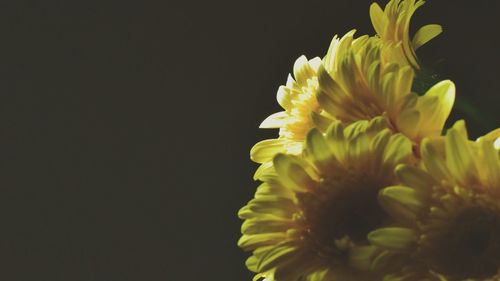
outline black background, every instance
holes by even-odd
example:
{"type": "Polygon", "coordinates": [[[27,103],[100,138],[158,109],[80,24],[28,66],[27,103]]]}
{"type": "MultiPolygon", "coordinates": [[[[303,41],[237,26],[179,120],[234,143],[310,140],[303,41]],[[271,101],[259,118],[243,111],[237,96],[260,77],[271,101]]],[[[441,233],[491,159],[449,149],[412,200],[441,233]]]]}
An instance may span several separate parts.
{"type": "MultiPolygon", "coordinates": [[[[153,2],[27,1],[0,1],[0,280],[92,281],[96,280],[251,280],[244,266],[245,253],[236,247],[241,222],[236,216],[236,211],[250,199],[257,184],[250,179],[256,166],[248,158],[249,148],[259,140],[275,136],[276,132],[259,130],[257,126],[267,115],[280,110],[274,98],[278,86],[284,83],[295,59],[302,54],[312,57],[324,55],[333,34],[343,34],[355,26],[360,34],[373,34],[368,15],[370,1],[206,1],[178,3],[167,1],[153,2]]],[[[446,31],[418,54],[426,63],[444,59],[437,67],[443,76],[456,82],[458,96],[468,98],[491,123],[479,123],[455,110],[451,120],[466,117],[473,138],[498,126],[499,77],[499,1],[451,1],[431,0],[419,10],[413,20],[414,27],[429,23],[441,23],[446,31]]]]}

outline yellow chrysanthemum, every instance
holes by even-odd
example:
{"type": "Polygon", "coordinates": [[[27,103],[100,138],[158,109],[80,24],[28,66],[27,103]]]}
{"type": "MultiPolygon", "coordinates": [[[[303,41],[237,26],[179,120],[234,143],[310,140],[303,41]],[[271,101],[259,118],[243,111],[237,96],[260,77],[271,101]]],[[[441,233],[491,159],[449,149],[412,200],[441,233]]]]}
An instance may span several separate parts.
{"type": "Polygon", "coordinates": [[[390,227],[382,228],[370,233],[369,238],[374,245],[397,252],[404,253],[414,259],[414,264],[407,266],[404,273],[400,273],[390,276],[387,280],[415,281],[420,280],[463,281],[500,281],[500,153],[494,144],[500,135],[500,129],[474,142],[468,140],[466,129],[463,121],[459,121],[442,137],[424,140],[421,150],[424,167],[421,169],[404,165],[398,166],[396,172],[402,184],[385,188],[379,194],[381,204],[393,217],[398,219],[398,223],[390,227]]]}
{"type": "Polygon", "coordinates": [[[455,96],[451,94],[453,86],[449,81],[443,82],[429,91],[428,95],[417,103],[416,95],[410,93],[414,74],[410,66],[417,68],[415,55],[408,58],[408,54],[414,54],[414,50],[438,34],[441,29],[436,25],[427,25],[417,32],[412,43],[409,43],[409,22],[412,14],[423,2],[393,0],[389,2],[383,12],[377,4],[371,6],[372,21],[380,37],[363,37],[353,40],[353,31],[340,40],[335,37],[323,62],[323,83],[320,97],[322,101],[320,106],[315,96],[318,89],[318,68],[321,62],[319,58],[308,61],[303,55],[296,61],[294,67],[294,78],[290,75],[286,85],[279,88],[277,97],[279,104],[286,110],[271,115],[261,124],[260,128],[279,128],[279,138],[264,140],[256,144],[251,150],[251,159],[262,164],[254,177],[258,179],[267,172],[272,164],[271,160],[276,153],[298,154],[302,151],[304,138],[309,130],[315,127],[324,130],[334,120],[338,118],[344,122],[351,123],[358,120],[368,120],[374,117],[387,114],[396,130],[417,141],[423,136],[439,134],[451,108],[455,96]],[[433,122],[426,122],[422,115],[435,117],[433,122]],[[331,79],[340,85],[332,85],[331,79]],[[328,101],[329,96],[334,102],[328,101]],[[384,94],[386,90],[392,93],[384,94]]]}
{"type": "Polygon", "coordinates": [[[317,71],[321,61],[318,57],[308,61],[305,56],[301,56],[296,60],[293,68],[294,76],[289,75],[286,86],[280,86],[277,95],[278,104],[285,110],[271,115],[261,123],[260,128],[279,128],[279,137],[275,139],[270,139],[261,141],[252,148],[250,154],[252,160],[258,163],[264,163],[263,168],[268,168],[271,163],[273,157],[278,153],[298,154],[302,151],[303,143],[307,133],[313,126],[312,114],[319,113],[320,109],[317,102],[315,95],[317,88],[317,71]]]}
{"type": "Polygon", "coordinates": [[[411,66],[399,63],[398,55],[402,53],[397,51],[402,45],[384,41],[379,38],[365,36],[354,39],[354,30],[339,39],[335,37],[318,71],[318,80],[319,84],[317,98],[322,109],[332,117],[347,123],[351,123],[360,120],[368,120],[377,116],[385,116],[393,131],[403,133],[418,144],[423,137],[440,135],[441,131],[453,105],[455,94],[454,84],[448,80],[442,81],[433,86],[421,97],[411,91],[414,75],[414,71],[411,66]]]}
{"type": "Polygon", "coordinates": [[[384,119],[380,117],[369,121],[360,121],[345,127],[341,122],[334,121],[325,134],[314,128],[308,133],[303,154],[299,156],[283,154],[276,155],[273,160],[273,173],[269,173],[257,190],[254,198],[239,211],[239,217],[245,220],[242,226],[242,235],[238,245],[248,251],[253,251],[253,255],[247,260],[247,267],[269,281],[327,280],[358,281],[380,280],[380,276],[375,272],[368,272],[374,260],[380,255],[384,255],[386,251],[369,245],[366,236],[370,231],[387,224],[387,216],[378,204],[377,195],[381,188],[395,183],[394,166],[403,163],[413,163],[411,141],[401,134],[394,134],[387,127],[384,119]]]}
{"type": "Polygon", "coordinates": [[[410,40],[409,27],[410,29],[410,20],[415,11],[425,3],[421,0],[390,0],[383,11],[377,3],[373,3],[370,8],[370,15],[373,26],[378,36],[385,42],[401,44],[402,48],[396,50],[400,56],[405,58],[404,62],[400,61],[401,64],[408,64],[416,69],[420,68],[415,51],[420,47],[441,33],[442,29],[440,25],[434,24],[429,24],[422,27],[416,32],[412,40],[410,40]]]}

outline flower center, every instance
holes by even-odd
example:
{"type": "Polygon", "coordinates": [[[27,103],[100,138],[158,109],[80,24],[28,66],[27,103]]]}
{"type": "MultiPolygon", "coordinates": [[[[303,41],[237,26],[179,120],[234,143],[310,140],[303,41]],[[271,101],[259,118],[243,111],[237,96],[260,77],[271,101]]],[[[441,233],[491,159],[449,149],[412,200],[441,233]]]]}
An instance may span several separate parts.
{"type": "Polygon", "coordinates": [[[299,196],[299,201],[304,212],[304,216],[308,229],[308,238],[313,244],[313,246],[320,255],[329,256],[345,252],[348,246],[355,244],[364,244],[367,240],[367,234],[374,229],[381,226],[386,215],[383,210],[379,205],[377,199],[377,193],[382,185],[376,184],[362,177],[349,176],[345,178],[326,181],[314,192],[304,193],[299,196]]]}
{"type": "Polygon", "coordinates": [[[475,207],[462,210],[450,223],[448,229],[442,232],[435,244],[438,248],[434,254],[437,255],[437,270],[451,277],[459,278],[460,280],[470,278],[487,278],[497,274],[500,264],[500,216],[484,208],[475,207]]]}

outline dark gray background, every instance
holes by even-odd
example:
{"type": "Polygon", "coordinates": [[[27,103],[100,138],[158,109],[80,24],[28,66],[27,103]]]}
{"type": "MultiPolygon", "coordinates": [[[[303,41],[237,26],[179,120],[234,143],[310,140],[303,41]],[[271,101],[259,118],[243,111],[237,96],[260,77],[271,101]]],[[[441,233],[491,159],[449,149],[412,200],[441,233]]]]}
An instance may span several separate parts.
{"type": "MultiPolygon", "coordinates": [[[[240,224],[235,213],[252,195],[257,184],[250,179],[256,166],[248,158],[250,147],[259,140],[275,136],[276,132],[256,129],[261,120],[279,109],[275,99],[276,88],[285,82],[295,60],[301,53],[311,57],[324,54],[334,33],[343,34],[355,26],[361,34],[373,34],[368,15],[370,1],[204,1],[183,3],[138,1],[16,1],[0,1],[0,280],[98,281],[119,280],[251,280],[244,266],[245,254],[236,247],[240,224]]],[[[468,122],[474,137],[498,126],[499,76],[499,1],[451,1],[431,0],[417,12],[413,23],[442,23],[446,32],[422,50],[419,55],[427,62],[445,59],[437,67],[443,76],[456,82],[458,95],[471,101],[491,123],[468,122]]],[[[455,110],[452,120],[465,117],[455,110]]]]}

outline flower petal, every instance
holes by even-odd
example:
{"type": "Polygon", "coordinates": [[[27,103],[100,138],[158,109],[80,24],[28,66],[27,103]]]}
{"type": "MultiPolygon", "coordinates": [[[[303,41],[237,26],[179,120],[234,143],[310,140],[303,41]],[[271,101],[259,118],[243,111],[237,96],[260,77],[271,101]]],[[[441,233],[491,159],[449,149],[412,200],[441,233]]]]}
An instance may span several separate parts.
{"type": "Polygon", "coordinates": [[[289,116],[287,112],[283,111],[282,112],[278,112],[273,114],[269,116],[260,124],[259,128],[278,128],[283,127],[287,123],[289,116]]]}
{"type": "Polygon", "coordinates": [[[238,246],[246,251],[255,249],[259,247],[271,245],[282,242],[286,238],[286,234],[281,232],[271,233],[256,234],[248,235],[244,234],[238,241],[238,246]]]}
{"type": "Polygon", "coordinates": [[[307,84],[307,80],[311,78],[311,77],[315,75],[315,70],[312,68],[307,59],[304,55],[301,55],[295,62],[293,68],[294,76],[296,81],[299,85],[303,85],[307,84]]]}
{"type": "Polygon", "coordinates": [[[295,161],[293,157],[286,155],[282,154],[278,154],[274,157],[273,162],[274,166],[278,174],[283,181],[286,186],[291,188],[296,191],[307,191],[311,187],[315,185],[315,183],[298,161],[295,161]]]}
{"type": "Polygon", "coordinates": [[[255,172],[253,179],[256,180],[266,181],[267,179],[274,178],[276,177],[276,173],[274,168],[273,165],[272,161],[268,161],[270,162],[266,162],[260,165],[255,172]]]}
{"type": "Polygon", "coordinates": [[[440,25],[436,24],[429,24],[420,28],[415,34],[412,40],[412,46],[414,50],[416,50],[423,45],[437,36],[441,33],[442,33],[442,28],[440,25]]]}
{"type": "Polygon", "coordinates": [[[498,184],[500,183],[500,164],[499,155],[497,149],[494,147],[493,142],[486,139],[482,139],[477,142],[480,148],[480,154],[478,158],[483,160],[483,163],[477,163],[480,165],[478,171],[481,177],[482,183],[483,181],[488,188],[499,188],[498,184]]]}
{"type": "Polygon", "coordinates": [[[421,192],[419,192],[412,188],[404,186],[391,186],[383,189],[379,192],[379,200],[382,207],[389,213],[393,216],[396,217],[408,219],[414,219],[420,216],[424,213],[426,205],[423,196],[421,192]]]}
{"type": "Polygon", "coordinates": [[[307,148],[307,152],[310,153],[314,162],[314,165],[324,172],[328,172],[334,166],[336,162],[330,149],[323,135],[317,129],[313,129],[308,133],[306,141],[307,148]]]}
{"type": "Polygon", "coordinates": [[[445,80],[436,84],[428,90],[426,94],[420,97],[418,102],[418,106],[421,116],[426,118],[421,118],[419,126],[419,137],[422,138],[426,136],[437,136],[441,134],[441,131],[451,111],[455,98],[455,86],[453,82],[449,80],[445,80]]]}
{"type": "Polygon", "coordinates": [[[381,8],[377,3],[372,3],[370,7],[370,18],[373,26],[377,34],[384,34],[388,24],[388,19],[381,8]]]}
{"type": "Polygon", "coordinates": [[[266,233],[283,232],[285,233],[287,229],[291,227],[292,220],[287,219],[283,219],[268,217],[255,217],[257,218],[248,219],[243,222],[241,229],[242,234],[253,234],[266,233]]]}
{"type": "Polygon", "coordinates": [[[251,160],[257,163],[264,163],[272,160],[277,153],[284,152],[285,148],[282,140],[280,139],[268,139],[259,142],[253,146],[250,152],[250,156],[251,160]]]}
{"type": "Polygon", "coordinates": [[[390,250],[399,251],[406,251],[411,249],[415,244],[417,240],[417,235],[412,229],[399,227],[387,227],[373,231],[368,234],[368,240],[373,244],[390,250]]]}
{"type": "Polygon", "coordinates": [[[432,187],[436,184],[436,181],[426,172],[416,167],[404,164],[397,166],[395,172],[398,177],[404,185],[411,187],[419,191],[430,191],[432,187]]]}
{"type": "Polygon", "coordinates": [[[448,169],[445,162],[443,138],[427,138],[422,141],[421,146],[421,155],[427,171],[435,178],[440,179],[449,179],[449,174],[448,169]]]}
{"type": "Polygon", "coordinates": [[[474,180],[474,179],[477,174],[477,169],[474,162],[474,157],[471,150],[467,136],[459,132],[463,132],[465,127],[463,120],[457,122],[452,128],[448,130],[445,140],[446,162],[449,169],[455,178],[460,180],[462,183],[466,184],[474,180]]]}
{"type": "Polygon", "coordinates": [[[265,271],[271,269],[281,263],[286,261],[290,259],[301,250],[296,246],[291,243],[280,243],[273,248],[264,255],[263,255],[258,264],[257,267],[259,271],[265,271]]]}

